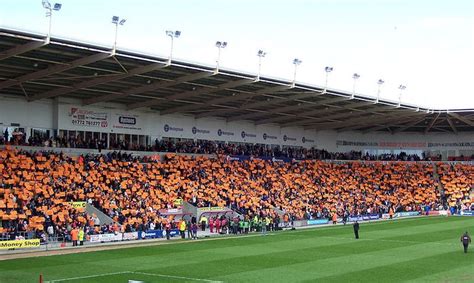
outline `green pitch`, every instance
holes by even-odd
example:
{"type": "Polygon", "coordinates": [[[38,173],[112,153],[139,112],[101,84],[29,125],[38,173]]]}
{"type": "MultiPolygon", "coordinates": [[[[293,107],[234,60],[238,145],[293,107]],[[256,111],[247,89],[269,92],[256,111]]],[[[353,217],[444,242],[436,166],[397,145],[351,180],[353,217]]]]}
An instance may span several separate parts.
{"type": "Polygon", "coordinates": [[[45,282],[127,282],[133,280],[148,282],[340,282],[397,282],[401,281],[424,282],[474,282],[474,244],[467,255],[463,253],[459,239],[464,230],[474,234],[474,217],[432,217],[400,220],[374,223],[361,223],[360,239],[355,241],[351,225],[324,228],[277,232],[267,236],[253,235],[246,237],[227,238],[198,241],[174,241],[170,244],[67,255],[42,257],[4,261],[0,261],[0,282],[38,282],[38,276],[42,272],[45,282]]]}

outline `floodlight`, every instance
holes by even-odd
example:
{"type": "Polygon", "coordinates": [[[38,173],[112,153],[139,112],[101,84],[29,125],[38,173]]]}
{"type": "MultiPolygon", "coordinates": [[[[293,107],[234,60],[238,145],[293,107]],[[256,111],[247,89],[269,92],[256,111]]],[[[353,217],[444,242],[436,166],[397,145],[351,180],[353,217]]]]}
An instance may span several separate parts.
{"type": "Polygon", "coordinates": [[[217,64],[216,69],[218,72],[219,68],[219,65],[221,49],[225,48],[227,46],[227,42],[224,41],[220,42],[222,41],[216,41],[215,45],[218,49],[218,54],[216,62],[217,64]]]}
{"type": "Polygon", "coordinates": [[[112,23],[117,24],[119,20],[119,17],[117,16],[113,16],[112,19],[112,23]]]}
{"type": "Polygon", "coordinates": [[[354,73],[352,77],[354,79],[359,79],[360,77],[360,75],[356,73],[354,73]]]}
{"type": "Polygon", "coordinates": [[[126,21],[126,19],[122,19],[119,23],[120,25],[124,25],[124,24],[126,21]]]}
{"type": "Polygon", "coordinates": [[[406,89],[406,86],[405,85],[401,85],[400,84],[399,89],[402,90],[406,89]]]}
{"type": "Polygon", "coordinates": [[[302,62],[303,61],[297,58],[296,57],[293,61],[293,64],[296,65],[300,65],[302,62]]]}
{"type": "Polygon", "coordinates": [[[61,9],[62,5],[63,4],[58,3],[55,3],[54,6],[53,10],[58,11],[61,9]]]}
{"type": "Polygon", "coordinates": [[[48,0],[43,0],[42,3],[43,7],[46,9],[51,9],[51,5],[48,0]]]}
{"type": "Polygon", "coordinates": [[[331,67],[327,66],[326,68],[325,66],[325,71],[328,72],[328,73],[333,71],[333,67],[331,67]]]}
{"type": "Polygon", "coordinates": [[[380,79],[377,81],[377,84],[381,85],[384,84],[384,80],[380,79]]]}
{"type": "Polygon", "coordinates": [[[181,31],[176,31],[175,30],[174,35],[176,38],[180,37],[181,33],[181,31]]]}
{"type": "Polygon", "coordinates": [[[266,56],[266,52],[262,50],[259,50],[257,54],[257,56],[261,57],[265,57],[266,56]]]}

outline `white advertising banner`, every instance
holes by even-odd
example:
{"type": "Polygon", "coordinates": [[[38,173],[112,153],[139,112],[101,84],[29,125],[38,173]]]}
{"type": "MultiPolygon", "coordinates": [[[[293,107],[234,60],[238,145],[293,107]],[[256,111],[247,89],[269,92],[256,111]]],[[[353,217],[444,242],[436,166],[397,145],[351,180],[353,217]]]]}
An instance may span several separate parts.
{"type": "Polygon", "coordinates": [[[119,234],[105,234],[91,235],[90,238],[90,242],[94,243],[118,241],[121,241],[122,239],[122,233],[117,233],[119,234]]]}
{"type": "Polygon", "coordinates": [[[111,116],[111,127],[114,132],[122,133],[135,132],[138,134],[143,134],[144,128],[143,122],[144,118],[137,114],[127,113],[114,112],[111,116]]]}
{"type": "Polygon", "coordinates": [[[107,129],[109,124],[109,113],[106,111],[94,110],[77,107],[72,106],[67,108],[67,115],[68,119],[65,122],[70,124],[73,128],[85,129],[90,130],[103,129],[107,129]]]}

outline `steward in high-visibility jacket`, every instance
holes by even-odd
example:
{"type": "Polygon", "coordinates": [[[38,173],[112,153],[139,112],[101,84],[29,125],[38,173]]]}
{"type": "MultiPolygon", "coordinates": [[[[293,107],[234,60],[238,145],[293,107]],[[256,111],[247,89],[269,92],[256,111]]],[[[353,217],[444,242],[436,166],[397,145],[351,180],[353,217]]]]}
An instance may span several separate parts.
{"type": "Polygon", "coordinates": [[[179,228],[180,234],[182,239],[185,239],[186,223],[183,219],[182,219],[179,224],[179,228]]]}
{"type": "Polygon", "coordinates": [[[80,246],[83,246],[83,243],[85,234],[83,229],[82,227],[79,229],[78,238],[80,246]]]}

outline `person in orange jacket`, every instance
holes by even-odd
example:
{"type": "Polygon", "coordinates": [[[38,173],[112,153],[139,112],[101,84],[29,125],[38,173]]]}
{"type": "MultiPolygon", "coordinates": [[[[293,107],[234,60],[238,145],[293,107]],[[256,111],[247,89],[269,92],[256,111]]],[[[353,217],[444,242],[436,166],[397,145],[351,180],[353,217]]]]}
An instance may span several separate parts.
{"type": "Polygon", "coordinates": [[[70,233],[71,233],[71,237],[73,244],[73,246],[77,246],[78,244],[78,238],[79,230],[75,227],[76,228],[72,229],[70,233]]]}

